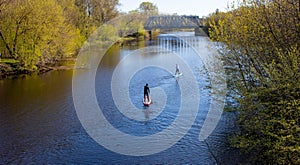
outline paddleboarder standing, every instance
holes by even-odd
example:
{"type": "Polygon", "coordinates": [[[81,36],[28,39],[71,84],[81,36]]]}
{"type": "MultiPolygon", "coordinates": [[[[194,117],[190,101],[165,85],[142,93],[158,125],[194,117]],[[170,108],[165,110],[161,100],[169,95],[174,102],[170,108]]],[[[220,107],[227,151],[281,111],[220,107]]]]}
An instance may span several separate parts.
{"type": "Polygon", "coordinates": [[[146,98],[149,102],[149,98],[150,90],[148,85],[146,82],[146,85],[144,87],[144,98],[146,101],[146,98]]]}

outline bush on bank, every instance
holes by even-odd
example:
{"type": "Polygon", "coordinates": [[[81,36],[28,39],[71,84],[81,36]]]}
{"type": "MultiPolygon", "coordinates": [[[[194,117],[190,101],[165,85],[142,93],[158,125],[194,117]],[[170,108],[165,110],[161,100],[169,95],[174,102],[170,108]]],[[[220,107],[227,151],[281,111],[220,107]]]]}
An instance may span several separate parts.
{"type": "Polygon", "coordinates": [[[231,137],[231,144],[250,156],[247,161],[251,163],[278,164],[300,164],[300,59],[299,44],[300,28],[299,1],[293,0],[278,0],[256,1],[247,0],[241,3],[232,5],[230,11],[226,12],[217,12],[211,15],[209,19],[211,29],[210,34],[211,38],[222,43],[224,51],[223,57],[225,63],[233,68],[230,72],[228,80],[231,87],[239,97],[235,99],[238,101],[240,106],[238,110],[240,114],[237,123],[239,127],[239,131],[231,137]]]}

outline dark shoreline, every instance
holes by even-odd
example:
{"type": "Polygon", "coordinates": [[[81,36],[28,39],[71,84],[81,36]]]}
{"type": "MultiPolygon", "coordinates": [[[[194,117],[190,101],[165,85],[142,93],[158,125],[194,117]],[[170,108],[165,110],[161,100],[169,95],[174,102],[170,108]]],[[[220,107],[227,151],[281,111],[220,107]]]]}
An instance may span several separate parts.
{"type": "Polygon", "coordinates": [[[59,60],[59,61],[45,65],[41,66],[38,66],[38,69],[36,70],[22,69],[22,70],[12,66],[8,64],[2,63],[0,63],[0,80],[11,78],[21,77],[25,75],[39,74],[43,74],[54,70],[70,70],[74,68],[76,58],[69,58],[67,59],[59,60]]]}

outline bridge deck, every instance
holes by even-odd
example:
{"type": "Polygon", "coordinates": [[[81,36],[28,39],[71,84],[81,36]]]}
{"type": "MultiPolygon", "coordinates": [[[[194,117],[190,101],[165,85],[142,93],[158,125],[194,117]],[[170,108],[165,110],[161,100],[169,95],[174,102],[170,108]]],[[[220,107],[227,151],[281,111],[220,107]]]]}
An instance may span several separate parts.
{"type": "Polygon", "coordinates": [[[144,27],[146,30],[159,29],[185,29],[198,28],[202,26],[201,19],[197,16],[177,16],[174,15],[170,16],[155,16],[149,17],[144,27]]]}

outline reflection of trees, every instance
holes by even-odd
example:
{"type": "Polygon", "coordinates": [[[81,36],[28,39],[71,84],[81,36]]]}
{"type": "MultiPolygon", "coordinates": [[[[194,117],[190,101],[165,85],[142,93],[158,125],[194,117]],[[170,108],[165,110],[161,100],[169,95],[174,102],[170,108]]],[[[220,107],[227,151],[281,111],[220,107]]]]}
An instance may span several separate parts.
{"type": "MultiPolygon", "coordinates": [[[[76,67],[81,68],[93,68],[98,66],[99,65],[94,63],[101,60],[97,60],[98,58],[102,58],[106,52],[106,51],[110,52],[110,49],[112,52],[118,49],[115,44],[119,42],[122,38],[125,34],[132,34],[129,32],[135,31],[136,23],[140,24],[139,18],[139,14],[135,13],[132,14],[129,14],[113,19],[113,21],[110,21],[105,24],[97,29],[89,38],[87,41],[87,43],[82,46],[81,50],[81,54],[77,59],[76,67]],[[120,35],[121,31],[124,35],[120,35]]],[[[108,62],[113,64],[119,60],[117,59],[112,58],[113,62],[108,62]]]]}
{"type": "Polygon", "coordinates": [[[120,48],[119,46],[115,44],[116,45],[111,46],[107,51],[101,61],[101,67],[110,68],[115,68],[120,61],[121,56],[120,55],[120,48]]]}

